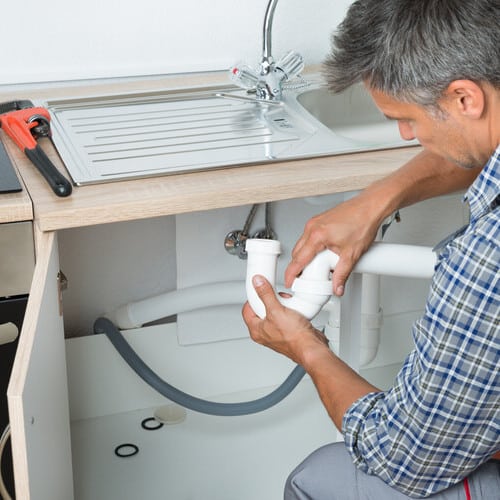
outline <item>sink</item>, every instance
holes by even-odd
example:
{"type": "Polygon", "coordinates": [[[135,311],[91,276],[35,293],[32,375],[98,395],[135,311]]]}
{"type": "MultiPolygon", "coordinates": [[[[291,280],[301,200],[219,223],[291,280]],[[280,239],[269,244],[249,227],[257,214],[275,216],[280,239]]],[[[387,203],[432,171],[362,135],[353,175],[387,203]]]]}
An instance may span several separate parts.
{"type": "Polygon", "coordinates": [[[124,179],[181,173],[220,168],[406,146],[411,144],[400,139],[396,123],[385,119],[371,102],[369,95],[361,86],[338,95],[330,95],[320,82],[312,80],[306,87],[287,91],[279,103],[257,101],[244,90],[232,85],[225,85],[65,99],[47,99],[36,104],[46,107],[51,114],[52,140],[76,185],[108,182],[124,179]]]}
{"type": "Polygon", "coordinates": [[[326,88],[321,86],[302,92],[297,96],[297,100],[301,106],[316,119],[337,135],[353,140],[367,146],[370,145],[380,147],[396,147],[400,145],[410,145],[410,143],[401,139],[396,123],[387,119],[375,105],[363,85],[355,85],[338,94],[332,94],[326,88]]]}

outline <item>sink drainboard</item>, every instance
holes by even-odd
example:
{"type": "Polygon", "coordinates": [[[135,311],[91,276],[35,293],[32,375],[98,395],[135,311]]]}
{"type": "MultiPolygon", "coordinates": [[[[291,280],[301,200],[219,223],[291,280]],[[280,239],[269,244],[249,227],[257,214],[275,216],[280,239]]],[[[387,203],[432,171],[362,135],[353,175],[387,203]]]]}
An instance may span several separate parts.
{"type": "MultiPolygon", "coordinates": [[[[256,163],[272,159],[292,143],[300,139],[300,133],[291,123],[282,107],[261,105],[255,103],[217,97],[214,90],[199,90],[188,92],[134,94],[105,97],[64,100],[48,100],[44,104],[51,112],[54,143],[74,182],[78,185],[123,179],[192,171],[241,164],[256,163]]],[[[223,92],[240,92],[225,88],[223,92]]]]}

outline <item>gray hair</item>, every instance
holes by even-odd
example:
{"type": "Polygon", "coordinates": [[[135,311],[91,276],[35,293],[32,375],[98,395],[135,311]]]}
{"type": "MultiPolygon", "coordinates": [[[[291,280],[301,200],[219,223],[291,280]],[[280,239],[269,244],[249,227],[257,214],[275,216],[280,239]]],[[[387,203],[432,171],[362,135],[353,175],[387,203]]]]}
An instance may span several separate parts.
{"type": "Polygon", "coordinates": [[[324,63],[325,75],[330,90],[338,93],[356,82],[363,81],[371,88],[378,90],[398,100],[433,107],[437,107],[437,101],[452,81],[463,79],[488,83],[500,89],[500,0],[357,0],[350,7],[344,20],[332,36],[332,51],[324,63]]]}

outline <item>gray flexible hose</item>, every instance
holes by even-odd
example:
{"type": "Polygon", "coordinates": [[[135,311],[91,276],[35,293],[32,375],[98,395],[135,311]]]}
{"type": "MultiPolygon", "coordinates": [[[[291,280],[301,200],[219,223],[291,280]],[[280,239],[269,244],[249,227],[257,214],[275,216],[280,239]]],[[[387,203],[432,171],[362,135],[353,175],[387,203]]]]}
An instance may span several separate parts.
{"type": "Polygon", "coordinates": [[[219,416],[241,416],[261,412],[275,405],[284,399],[297,385],[306,373],[300,365],[296,366],[282,384],[269,394],[253,401],[233,403],[221,403],[204,400],[190,395],[172,386],[158,376],[138,355],[128,343],[114,324],[106,318],[98,318],[94,324],[94,333],[99,334],[104,333],[121,356],[140,378],[158,392],[170,400],[186,408],[202,413],[219,416]]]}

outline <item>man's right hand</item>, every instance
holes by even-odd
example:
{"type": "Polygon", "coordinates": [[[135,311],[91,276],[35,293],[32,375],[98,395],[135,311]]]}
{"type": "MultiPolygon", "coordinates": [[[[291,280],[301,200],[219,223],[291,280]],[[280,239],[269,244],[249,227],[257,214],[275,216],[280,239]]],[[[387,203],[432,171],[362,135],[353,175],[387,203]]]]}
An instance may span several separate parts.
{"type": "Polygon", "coordinates": [[[368,197],[361,194],[337,206],[310,219],[306,224],[304,232],[297,242],[292,252],[292,258],[285,272],[285,286],[290,287],[293,281],[310,261],[321,251],[327,248],[339,256],[339,260],[332,277],[333,293],[339,296],[343,295],[345,284],[356,263],[373,242],[382,221],[371,205],[372,200],[368,197]]]}
{"type": "Polygon", "coordinates": [[[285,286],[290,287],[293,281],[317,253],[327,248],[339,255],[339,260],[332,278],[334,293],[339,296],[343,294],[345,284],[356,263],[372,243],[383,220],[396,210],[423,200],[469,187],[481,170],[482,164],[474,169],[463,169],[433,153],[423,150],[395,172],[371,185],[355,197],[309,220],[305,227],[303,234],[297,242],[292,252],[292,259],[285,272],[285,286]]]}

